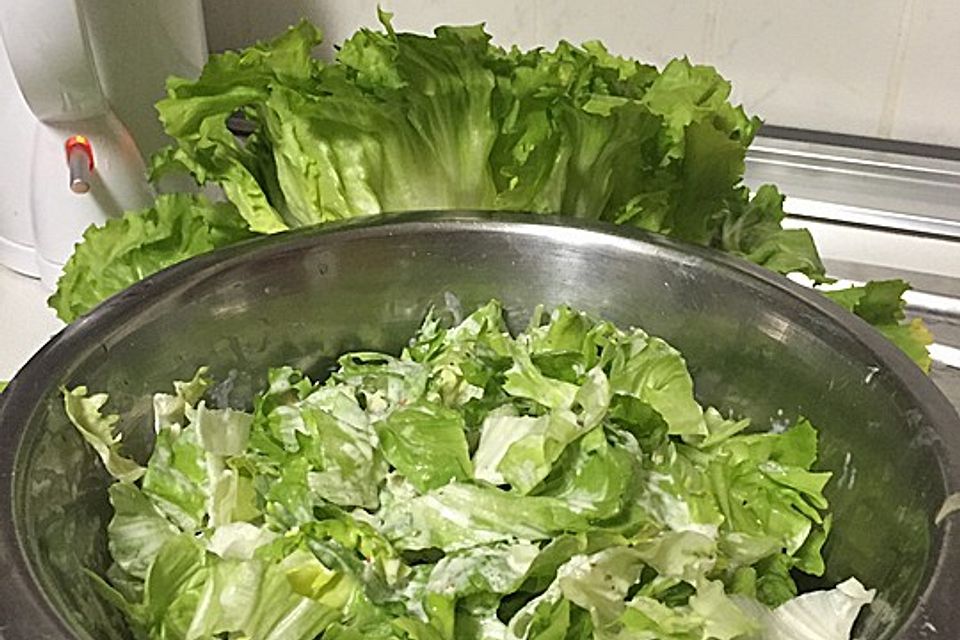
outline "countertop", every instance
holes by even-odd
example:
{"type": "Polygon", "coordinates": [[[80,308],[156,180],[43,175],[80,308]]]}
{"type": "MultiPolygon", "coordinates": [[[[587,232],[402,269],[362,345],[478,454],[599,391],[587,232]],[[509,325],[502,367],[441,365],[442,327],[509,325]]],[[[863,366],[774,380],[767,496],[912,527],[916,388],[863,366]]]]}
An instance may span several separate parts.
{"type": "Polygon", "coordinates": [[[47,340],[61,329],[64,325],[47,305],[46,298],[51,294],[38,280],[24,276],[4,267],[0,266],[0,325],[2,332],[0,339],[0,380],[9,380],[16,372],[47,340]]]}

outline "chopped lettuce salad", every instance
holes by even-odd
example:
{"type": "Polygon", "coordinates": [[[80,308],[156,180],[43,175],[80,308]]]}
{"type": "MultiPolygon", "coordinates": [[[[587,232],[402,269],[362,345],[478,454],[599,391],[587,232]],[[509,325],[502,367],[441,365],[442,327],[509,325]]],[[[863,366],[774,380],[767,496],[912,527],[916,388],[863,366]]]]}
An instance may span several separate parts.
{"type": "Polygon", "coordinates": [[[376,352],[347,352],[326,380],[316,381],[289,367],[273,368],[249,411],[213,406],[206,368],[153,398],[155,446],[145,466],[123,455],[118,416],[103,412],[108,398],[82,387],[63,391],[68,416],[116,480],[108,489],[114,513],[107,532],[113,564],[102,576],[89,572],[101,595],[123,611],[137,639],[340,640],[403,638],[413,640],[620,640],[847,640],[858,613],[874,596],[853,577],[829,590],[798,594],[795,574],[824,575],[821,550],[832,524],[823,490],[831,474],[815,471],[817,431],[806,419],[778,432],[761,432],[696,401],[685,361],[677,349],[637,328],[626,330],[567,307],[536,313],[526,331],[511,336],[498,303],[492,300],[455,326],[430,315],[399,356],[376,352]]]}

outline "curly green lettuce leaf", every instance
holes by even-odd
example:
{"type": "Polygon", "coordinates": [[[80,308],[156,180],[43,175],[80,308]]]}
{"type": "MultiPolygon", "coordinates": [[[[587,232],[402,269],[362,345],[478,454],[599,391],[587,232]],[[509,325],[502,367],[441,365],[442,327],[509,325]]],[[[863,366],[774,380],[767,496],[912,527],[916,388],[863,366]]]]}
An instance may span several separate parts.
{"type": "Polygon", "coordinates": [[[123,456],[120,452],[122,437],[117,428],[121,416],[114,414],[103,414],[101,410],[108,400],[108,395],[102,393],[89,395],[86,386],[80,386],[70,390],[62,389],[65,411],[70,421],[88,444],[96,451],[108,473],[121,482],[132,483],[144,475],[145,469],[135,461],[130,458],[123,456]]]}
{"type": "Polygon", "coordinates": [[[635,461],[629,453],[618,446],[609,442],[603,429],[598,428],[584,435],[566,449],[536,491],[537,495],[549,496],[562,500],[575,512],[596,520],[608,520],[617,516],[626,505],[627,495],[636,472],[635,461]]]}
{"type": "Polygon", "coordinates": [[[348,386],[358,398],[362,400],[366,411],[375,419],[382,419],[395,410],[417,403],[423,395],[428,381],[428,368],[416,363],[374,352],[354,352],[343,356],[338,360],[339,368],[332,374],[330,379],[348,386]]]}
{"type": "Polygon", "coordinates": [[[195,532],[207,527],[217,527],[237,521],[254,519],[260,515],[250,474],[236,467],[228,457],[244,452],[252,416],[234,410],[209,410],[201,401],[195,410],[187,410],[192,419],[182,428],[176,425],[164,427],[157,433],[153,451],[141,487],[161,512],[184,532],[195,532]]]}
{"type": "Polygon", "coordinates": [[[249,230],[232,205],[225,203],[212,203],[200,196],[175,194],[160,196],[152,207],[109,220],[102,226],[88,228],[67,263],[57,285],[57,290],[48,301],[62,320],[69,322],[89,311],[99,303],[151,274],[186,259],[251,237],[249,230]]]}
{"type": "Polygon", "coordinates": [[[927,347],[933,342],[933,337],[920,318],[907,319],[904,312],[905,302],[902,296],[911,287],[903,280],[870,281],[867,285],[823,292],[826,296],[849,311],[854,313],[873,326],[905,353],[925,371],[929,371],[932,363],[927,347]]]}
{"type": "Polygon", "coordinates": [[[810,233],[803,229],[783,229],[781,225],[786,215],[783,209],[784,196],[772,185],[763,185],[751,196],[747,190],[742,188],[728,198],[720,235],[714,241],[713,246],[781,274],[801,273],[815,282],[827,282],[825,268],[819,256],[810,233]]]}
{"type": "Polygon", "coordinates": [[[619,630],[609,630],[599,633],[597,638],[604,640],[702,640],[704,636],[703,621],[697,617],[692,617],[688,609],[680,609],[669,606],[653,598],[637,595],[628,602],[624,613],[619,620],[621,626],[619,630]]]}
{"type": "Polygon", "coordinates": [[[267,104],[274,117],[268,120],[269,135],[276,141],[275,153],[280,183],[293,211],[299,211],[301,218],[318,221],[389,211],[417,209],[491,208],[494,194],[488,157],[498,129],[491,110],[491,96],[495,83],[494,74],[483,65],[490,53],[489,35],[474,27],[438,27],[433,38],[393,32],[385,15],[386,34],[362,30],[341,45],[337,64],[320,71],[311,96],[277,87],[267,104]],[[401,158],[419,158],[416,164],[401,162],[401,158]]]}
{"type": "Polygon", "coordinates": [[[571,621],[571,604],[563,595],[559,588],[555,584],[542,594],[531,600],[512,617],[509,623],[507,637],[522,640],[562,640],[567,637],[571,621]]]}
{"type": "Polygon", "coordinates": [[[822,491],[832,474],[807,470],[816,454],[816,432],[808,422],[803,421],[782,434],[755,434],[736,436],[719,445],[706,467],[711,489],[724,516],[723,532],[757,541],[769,540],[772,547],[781,548],[791,555],[798,553],[813,531],[824,523],[821,511],[828,506],[822,491]]]}
{"type": "Polygon", "coordinates": [[[458,412],[426,402],[420,402],[394,411],[386,418],[375,425],[384,457],[420,491],[425,492],[442,486],[452,481],[465,481],[471,477],[472,471],[462,417],[458,412]]]}
{"type": "Polygon", "coordinates": [[[191,590],[195,605],[188,610],[190,615],[184,638],[207,638],[226,633],[239,634],[249,638],[311,640],[340,617],[340,610],[352,593],[351,585],[329,570],[308,551],[297,550],[276,563],[269,563],[256,559],[241,561],[222,560],[207,563],[203,582],[191,590]]]}
{"type": "Polygon", "coordinates": [[[682,355],[663,340],[650,336],[639,330],[634,330],[609,347],[610,369],[609,378],[611,391],[615,394],[632,397],[648,405],[661,416],[666,423],[670,434],[688,437],[706,435],[706,427],[702,410],[693,395],[693,383],[682,355]]]}
{"type": "Polygon", "coordinates": [[[718,581],[702,580],[684,602],[668,604],[656,598],[641,593],[626,601],[623,613],[614,624],[601,629],[596,637],[612,640],[634,638],[645,640],[728,640],[754,638],[761,629],[754,617],[744,611],[740,602],[728,596],[718,581]]]}
{"type": "Polygon", "coordinates": [[[519,348],[514,354],[513,366],[503,374],[505,378],[503,389],[510,396],[532,400],[549,409],[560,410],[566,410],[572,406],[578,391],[578,385],[545,376],[533,363],[528,354],[519,348]]]}
{"type": "Polygon", "coordinates": [[[460,598],[480,594],[508,594],[519,588],[540,551],[538,545],[528,542],[518,542],[511,544],[498,544],[470,549],[445,556],[430,570],[425,589],[426,593],[433,593],[460,598]]]}
{"type": "Polygon", "coordinates": [[[578,612],[590,614],[587,637],[608,638],[634,638],[692,640],[748,638],[758,629],[759,625],[725,594],[722,583],[703,579],[684,603],[669,606],[653,598],[639,594],[627,597],[633,587],[641,583],[645,565],[638,552],[628,547],[613,546],[589,556],[577,554],[558,569],[556,579],[546,591],[526,604],[509,623],[513,637],[569,637],[569,629],[575,629],[585,621],[577,622],[578,612]]]}
{"type": "Polygon", "coordinates": [[[110,500],[114,513],[108,527],[110,553],[114,561],[129,575],[143,579],[151,565],[165,543],[180,534],[179,530],[167,519],[147,496],[133,484],[118,482],[109,487],[110,500]]]}
{"type": "Polygon", "coordinates": [[[614,546],[589,556],[581,555],[575,556],[559,568],[557,573],[556,584],[565,599],[590,612],[595,628],[603,628],[618,619],[624,610],[628,589],[637,582],[644,567],[644,562],[638,553],[631,548],[614,546]]]}
{"type": "Polygon", "coordinates": [[[717,541],[711,537],[695,531],[683,530],[679,531],[667,531],[650,538],[639,540],[633,546],[638,558],[657,571],[658,575],[666,578],[677,579],[693,584],[702,576],[712,571],[716,564],[718,552],[717,541]]]}
{"type": "Polygon", "coordinates": [[[200,529],[206,516],[207,507],[208,478],[203,446],[195,429],[185,429],[178,433],[172,428],[163,428],[156,436],[154,447],[143,478],[142,490],[162,513],[184,531],[194,531],[200,529]]]}
{"type": "Polygon", "coordinates": [[[475,455],[475,478],[495,484],[508,484],[522,494],[527,494],[546,478],[568,444],[580,435],[581,429],[574,414],[568,411],[555,411],[539,417],[525,416],[491,415],[484,421],[477,451],[475,455]]]}
{"type": "Polygon", "coordinates": [[[243,142],[228,129],[228,119],[240,110],[255,123],[262,123],[266,115],[262,106],[272,86],[281,83],[303,87],[321,63],[311,56],[311,51],[321,40],[320,31],[304,21],[280,37],[268,43],[257,44],[241,52],[229,52],[211,56],[196,82],[180,78],[168,79],[167,97],[156,104],[160,120],[168,135],[176,141],[175,146],[162,151],[152,161],[152,174],[156,177],[168,171],[187,170],[202,184],[211,181],[218,183],[252,231],[259,233],[271,233],[290,228],[283,215],[286,209],[271,152],[272,140],[258,132],[243,142]]]}
{"type": "Polygon", "coordinates": [[[251,447],[265,468],[279,480],[270,490],[279,497],[284,496],[279,502],[300,513],[297,519],[310,520],[310,504],[322,500],[345,506],[353,505],[374,508],[378,505],[378,487],[387,470],[372,417],[367,414],[350,387],[344,385],[319,387],[306,393],[302,399],[294,395],[265,414],[261,413],[251,426],[251,447]]]}
{"type": "Polygon", "coordinates": [[[255,518],[260,513],[255,503],[251,478],[231,465],[227,458],[243,453],[247,447],[252,416],[241,411],[209,409],[201,398],[209,385],[205,367],[201,367],[190,381],[174,381],[175,394],[158,393],[153,396],[155,436],[154,448],[142,479],[142,490],[165,516],[185,532],[196,532],[207,526],[215,527],[236,521],[255,518]]]}
{"type": "Polygon", "coordinates": [[[761,628],[757,637],[761,640],[846,640],[850,638],[854,623],[861,609],[873,601],[876,591],[867,589],[854,577],[839,584],[834,589],[809,592],[790,599],[771,611],[762,605],[748,599],[736,597],[735,601],[742,610],[759,620],[761,628]]]}
{"type": "Polygon", "coordinates": [[[137,602],[126,601],[120,593],[100,581],[101,590],[126,613],[131,625],[148,637],[205,638],[228,632],[254,638],[299,638],[311,640],[339,617],[339,612],[355,591],[355,583],[338,572],[330,570],[307,551],[296,548],[277,557],[275,562],[254,557],[250,554],[223,553],[223,549],[235,549],[237,545],[223,545],[213,553],[205,553],[202,543],[192,534],[180,534],[163,540],[144,578],[142,599],[137,602]]]}
{"type": "Polygon", "coordinates": [[[516,538],[522,540],[541,540],[550,538],[560,533],[582,531],[590,527],[587,520],[574,512],[561,500],[549,497],[523,496],[492,488],[453,483],[396,505],[384,514],[384,534],[400,549],[424,549],[432,547],[453,551],[478,545],[510,540],[516,538]]]}
{"type": "Polygon", "coordinates": [[[253,416],[247,413],[231,409],[208,409],[205,402],[201,401],[192,413],[191,424],[197,431],[200,443],[205,451],[209,454],[220,457],[239,455],[246,450],[249,439],[253,416]]]}
{"type": "Polygon", "coordinates": [[[212,381],[207,377],[208,367],[200,367],[190,381],[173,381],[174,394],[162,393],[153,394],[154,426],[155,432],[159,433],[164,429],[170,427],[177,433],[185,423],[188,408],[192,409],[201,399],[212,381]]]}

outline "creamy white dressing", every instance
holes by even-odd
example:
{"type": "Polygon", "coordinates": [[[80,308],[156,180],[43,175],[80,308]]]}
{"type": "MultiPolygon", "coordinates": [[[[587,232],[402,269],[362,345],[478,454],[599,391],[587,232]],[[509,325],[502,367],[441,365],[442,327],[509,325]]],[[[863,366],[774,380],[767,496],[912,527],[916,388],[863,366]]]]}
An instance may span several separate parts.
{"type": "Polygon", "coordinates": [[[718,526],[714,524],[694,522],[688,504],[660,485],[673,485],[672,477],[654,472],[649,475],[647,485],[647,491],[641,493],[639,503],[666,526],[670,529],[676,531],[691,531],[714,540],[718,538],[718,526]]]}
{"type": "Polygon", "coordinates": [[[529,423],[535,423],[539,418],[498,415],[489,415],[483,422],[479,444],[473,460],[474,468],[474,478],[497,485],[506,483],[498,468],[500,462],[512,444],[522,439],[530,430],[529,423]]]}

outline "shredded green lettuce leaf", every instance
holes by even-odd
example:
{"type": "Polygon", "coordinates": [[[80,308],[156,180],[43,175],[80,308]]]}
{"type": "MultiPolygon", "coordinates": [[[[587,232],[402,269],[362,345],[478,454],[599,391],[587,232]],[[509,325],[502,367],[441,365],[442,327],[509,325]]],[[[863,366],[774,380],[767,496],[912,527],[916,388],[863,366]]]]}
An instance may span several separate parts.
{"type": "Polygon", "coordinates": [[[846,581],[833,591],[798,594],[796,576],[824,574],[822,547],[832,523],[823,490],[831,475],[815,471],[818,432],[803,418],[784,431],[764,432],[698,404],[685,360],[671,345],[638,329],[625,330],[566,306],[536,313],[527,329],[513,336],[507,329],[501,305],[493,300],[451,327],[430,314],[399,356],[373,352],[347,353],[326,380],[317,382],[288,366],[272,369],[249,411],[210,406],[207,368],[153,397],[155,441],[145,468],[122,455],[117,418],[100,413],[108,397],[79,388],[63,393],[68,415],[113,477],[108,545],[113,564],[103,575],[88,574],[96,593],[123,613],[136,637],[154,639],[407,638],[427,640],[616,638],[749,640],[800,637],[815,625],[830,639],[845,640],[859,611],[873,596],[858,583],[846,581]]]}

